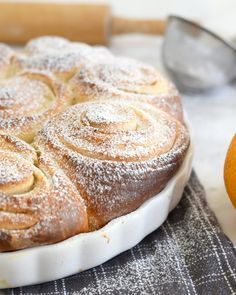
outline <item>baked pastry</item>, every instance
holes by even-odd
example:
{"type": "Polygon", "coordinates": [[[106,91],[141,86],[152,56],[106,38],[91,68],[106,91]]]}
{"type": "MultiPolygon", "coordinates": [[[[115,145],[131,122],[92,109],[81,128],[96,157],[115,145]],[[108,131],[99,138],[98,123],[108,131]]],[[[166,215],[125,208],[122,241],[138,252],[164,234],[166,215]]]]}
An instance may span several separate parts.
{"type": "Polygon", "coordinates": [[[73,93],[76,102],[81,102],[90,100],[107,99],[112,99],[117,98],[122,99],[135,100],[147,102],[171,114],[179,120],[183,121],[183,116],[180,96],[175,86],[164,78],[152,67],[137,61],[127,58],[123,58],[111,56],[109,58],[97,60],[85,64],[79,72],[71,79],[69,84],[73,93]]]}
{"type": "Polygon", "coordinates": [[[15,61],[15,67],[19,70],[30,69],[34,69],[52,72],[55,75],[59,78],[64,81],[68,81],[84,64],[89,63],[93,60],[99,60],[104,59],[109,56],[111,56],[110,52],[104,48],[98,47],[93,48],[90,46],[82,43],[76,42],[71,42],[61,37],[41,37],[35,39],[31,41],[27,44],[23,53],[16,56],[15,61]]]}
{"type": "Polygon", "coordinates": [[[117,101],[87,102],[71,107],[54,118],[36,136],[34,144],[41,154],[50,155],[65,172],[77,188],[86,204],[90,230],[97,229],[116,217],[132,211],[138,207],[147,199],[161,191],[168,181],[178,169],[188,148],[189,140],[185,127],[168,114],[147,104],[135,102],[117,101]]]}
{"type": "Polygon", "coordinates": [[[23,52],[15,52],[8,47],[0,46],[0,51],[4,52],[0,61],[0,252],[14,250],[57,242],[79,233],[96,230],[111,220],[136,209],[146,200],[161,191],[179,168],[189,147],[189,133],[183,121],[183,114],[180,97],[175,87],[149,66],[129,59],[114,57],[108,50],[101,48],[93,48],[85,44],[73,43],[59,37],[41,37],[29,42],[23,52]]]}
{"type": "Polygon", "coordinates": [[[0,43],[0,77],[1,79],[6,77],[10,75],[12,69],[11,64],[12,66],[12,62],[15,56],[15,52],[8,46],[4,44],[0,43]]]}
{"type": "Polygon", "coordinates": [[[51,74],[37,71],[26,71],[4,79],[0,80],[0,133],[14,135],[28,142],[31,142],[35,134],[43,124],[46,121],[54,115],[62,110],[70,103],[71,97],[66,92],[65,87],[57,82],[51,74]]]}
{"type": "Polygon", "coordinates": [[[61,169],[53,165],[50,159],[43,156],[38,156],[35,150],[28,144],[14,137],[6,135],[0,135],[0,236],[0,251],[6,251],[44,244],[56,242],[81,232],[88,231],[87,215],[84,202],[79,193],[61,169]]]}
{"type": "Polygon", "coordinates": [[[70,51],[75,51],[74,49],[78,44],[79,48],[78,46],[77,48],[79,52],[83,47],[86,51],[86,49],[90,48],[90,46],[86,44],[82,43],[71,42],[68,40],[62,37],[54,36],[43,36],[31,40],[27,43],[24,49],[24,53],[29,56],[36,55],[51,53],[56,54],[61,52],[70,51]]]}

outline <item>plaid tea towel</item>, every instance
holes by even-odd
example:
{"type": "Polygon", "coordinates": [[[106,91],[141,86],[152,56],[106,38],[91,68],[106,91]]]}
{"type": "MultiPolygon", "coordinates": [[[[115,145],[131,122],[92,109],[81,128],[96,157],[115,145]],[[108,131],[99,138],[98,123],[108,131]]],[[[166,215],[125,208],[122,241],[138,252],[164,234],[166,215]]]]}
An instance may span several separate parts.
{"type": "Polygon", "coordinates": [[[17,295],[30,294],[46,295],[63,294],[84,294],[95,295],[100,294],[104,295],[115,294],[163,294],[180,295],[204,294],[221,295],[236,294],[236,249],[222,232],[218,225],[215,217],[206,204],[204,190],[193,172],[185,189],[183,197],[178,206],[172,211],[164,224],[157,230],[148,236],[134,248],[121,254],[100,266],[67,278],[39,285],[5,290],[5,294],[17,295]]]}

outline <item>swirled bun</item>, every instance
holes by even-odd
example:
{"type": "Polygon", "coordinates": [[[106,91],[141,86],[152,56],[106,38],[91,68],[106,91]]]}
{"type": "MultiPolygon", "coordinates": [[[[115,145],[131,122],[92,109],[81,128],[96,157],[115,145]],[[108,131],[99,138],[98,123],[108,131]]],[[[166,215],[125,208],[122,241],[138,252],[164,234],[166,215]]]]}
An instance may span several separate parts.
{"type": "Polygon", "coordinates": [[[156,107],[169,113],[183,122],[183,116],[180,96],[175,86],[164,78],[152,67],[137,61],[131,59],[115,57],[114,56],[103,60],[98,60],[95,62],[85,64],[82,68],[71,80],[69,84],[73,92],[76,102],[81,102],[91,100],[108,99],[112,99],[116,98],[128,100],[134,100],[148,102],[156,107]]]}
{"type": "Polygon", "coordinates": [[[150,105],[136,102],[117,101],[89,102],[79,104],[70,108],[53,119],[42,130],[35,139],[36,148],[43,153],[49,154],[66,173],[77,188],[86,203],[91,230],[99,228],[113,218],[134,210],[150,197],[161,191],[168,181],[178,169],[188,148],[189,142],[187,129],[175,119],[161,110],[154,108],[150,105]]]}
{"type": "Polygon", "coordinates": [[[34,136],[44,123],[46,121],[54,115],[64,109],[70,102],[70,98],[66,93],[65,88],[55,80],[53,76],[43,72],[35,71],[26,71],[28,72],[23,72],[5,79],[0,80],[0,133],[14,135],[28,142],[31,142],[34,136]]]}
{"type": "Polygon", "coordinates": [[[75,188],[65,174],[48,159],[44,156],[37,157],[36,151],[26,143],[14,137],[6,135],[0,135],[0,239],[0,251],[6,251],[33,246],[40,244],[46,244],[56,242],[78,233],[88,231],[86,207],[83,200],[75,188]]]}
{"type": "Polygon", "coordinates": [[[100,228],[114,218],[133,211],[148,199],[154,196],[163,189],[182,164],[190,143],[189,134],[183,119],[183,113],[180,96],[174,85],[165,79],[150,66],[130,59],[113,56],[107,49],[69,41],[63,38],[46,36],[31,40],[22,51],[16,52],[4,44],[0,44],[0,252],[16,250],[34,246],[54,243],[83,232],[88,232],[100,228]]]}

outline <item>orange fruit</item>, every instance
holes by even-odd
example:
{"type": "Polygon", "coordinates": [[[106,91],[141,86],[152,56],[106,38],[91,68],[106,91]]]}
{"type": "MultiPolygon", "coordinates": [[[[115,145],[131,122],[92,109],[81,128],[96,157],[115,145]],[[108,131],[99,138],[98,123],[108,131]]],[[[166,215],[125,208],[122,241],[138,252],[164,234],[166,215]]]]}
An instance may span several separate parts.
{"type": "Polygon", "coordinates": [[[230,146],[229,146],[225,161],[224,170],[224,178],[226,189],[230,199],[236,209],[236,135],[235,135],[232,140],[230,146]]]}

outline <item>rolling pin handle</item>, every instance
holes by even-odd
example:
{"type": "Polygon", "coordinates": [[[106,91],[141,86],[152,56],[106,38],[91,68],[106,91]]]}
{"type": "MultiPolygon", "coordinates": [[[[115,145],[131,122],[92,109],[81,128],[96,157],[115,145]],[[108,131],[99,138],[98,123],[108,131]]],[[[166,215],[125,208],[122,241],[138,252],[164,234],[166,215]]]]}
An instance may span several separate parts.
{"type": "Polygon", "coordinates": [[[142,33],[146,34],[163,35],[165,31],[166,25],[166,20],[158,19],[143,19],[129,18],[125,18],[116,16],[112,18],[112,35],[117,35],[127,33],[142,33]]]}

